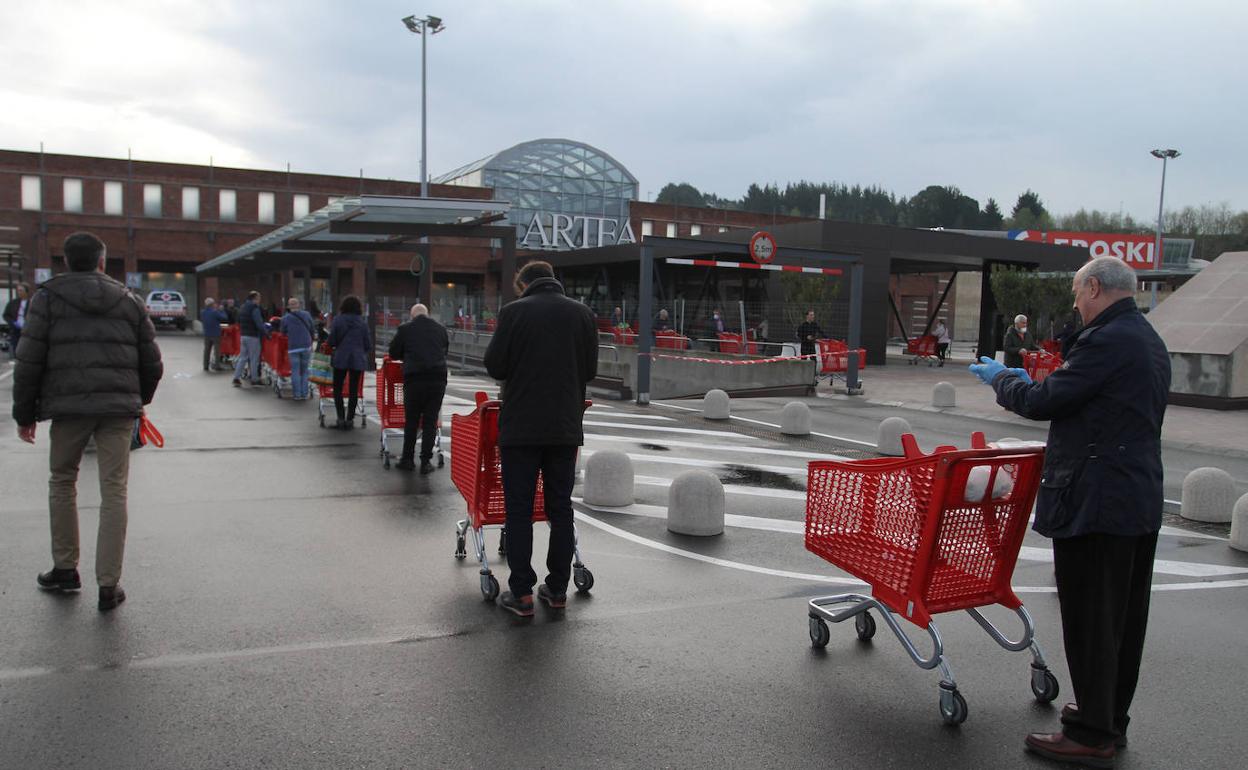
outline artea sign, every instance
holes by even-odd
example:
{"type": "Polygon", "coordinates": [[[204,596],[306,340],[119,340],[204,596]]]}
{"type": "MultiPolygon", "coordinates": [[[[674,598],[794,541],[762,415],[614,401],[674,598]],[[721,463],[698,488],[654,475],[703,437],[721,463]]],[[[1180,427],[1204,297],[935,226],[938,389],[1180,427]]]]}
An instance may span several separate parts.
{"type": "Polygon", "coordinates": [[[1100,233],[1086,233],[1062,231],[1014,230],[1007,235],[1010,239],[1080,247],[1087,248],[1092,257],[1112,256],[1122,260],[1130,266],[1138,270],[1153,270],[1156,264],[1154,255],[1155,237],[1144,235],[1100,233]]]}
{"type": "Polygon", "coordinates": [[[526,227],[518,245],[523,248],[538,249],[573,249],[635,243],[636,239],[628,220],[624,220],[622,226],[620,220],[606,217],[536,212],[526,227]]]}

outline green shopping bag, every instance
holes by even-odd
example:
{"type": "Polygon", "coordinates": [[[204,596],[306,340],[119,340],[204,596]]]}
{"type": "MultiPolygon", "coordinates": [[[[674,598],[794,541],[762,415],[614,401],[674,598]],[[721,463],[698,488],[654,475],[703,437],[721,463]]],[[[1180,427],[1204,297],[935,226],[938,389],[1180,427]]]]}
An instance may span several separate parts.
{"type": "Polygon", "coordinates": [[[317,351],[312,354],[310,363],[309,376],[309,382],[320,385],[332,385],[333,381],[333,372],[330,353],[321,351],[317,351]]]}

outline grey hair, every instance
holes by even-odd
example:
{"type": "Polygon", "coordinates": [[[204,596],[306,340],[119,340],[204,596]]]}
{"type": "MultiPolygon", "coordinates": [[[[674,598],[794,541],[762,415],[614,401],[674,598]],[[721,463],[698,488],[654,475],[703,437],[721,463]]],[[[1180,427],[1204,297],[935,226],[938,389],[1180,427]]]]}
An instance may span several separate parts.
{"type": "Polygon", "coordinates": [[[1016,323],[1029,321],[1028,320],[1027,316],[1023,314],[1015,315],[1014,321],[1015,325],[1016,323]]]}
{"type": "Polygon", "coordinates": [[[205,298],[204,305],[210,307],[215,305],[215,300],[211,297],[205,298]]]}
{"type": "Polygon", "coordinates": [[[1086,285],[1089,279],[1095,277],[1100,284],[1103,290],[1133,292],[1137,289],[1138,280],[1135,270],[1129,266],[1123,261],[1115,257],[1104,256],[1092,259],[1076,272],[1076,282],[1080,285],[1086,285]]]}
{"type": "Polygon", "coordinates": [[[420,316],[427,316],[429,312],[427,306],[422,303],[417,303],[412,306],[410,310],[410,317],[413,319],[420,316]]]}

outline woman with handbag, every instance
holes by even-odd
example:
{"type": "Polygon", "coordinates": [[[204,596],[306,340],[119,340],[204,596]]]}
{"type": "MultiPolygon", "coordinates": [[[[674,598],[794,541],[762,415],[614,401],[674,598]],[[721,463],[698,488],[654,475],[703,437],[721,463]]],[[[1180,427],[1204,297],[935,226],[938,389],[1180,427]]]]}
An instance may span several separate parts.
{"type": "Polygon", "coordinates": [[[375,356],[370,331],[362,315],[362,304],[355,295],[348,295],[341,302],[338,315],[334,318],[330,330],[328,344],[332,349],[333,383],[334,402],[337,415],[336,428],[348,430],[352,428],[363,378],[364,370],[375,370],[375,356]],[[349,392],[344,412],[343,390],[344,382],[349,392]]]}

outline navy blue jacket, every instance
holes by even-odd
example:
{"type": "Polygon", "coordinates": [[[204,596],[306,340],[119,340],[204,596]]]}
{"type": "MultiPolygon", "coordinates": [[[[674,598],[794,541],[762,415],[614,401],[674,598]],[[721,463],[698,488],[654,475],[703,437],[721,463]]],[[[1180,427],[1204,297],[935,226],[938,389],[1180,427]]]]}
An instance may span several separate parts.
{"type": "Polygon", "coordinates": [[[497,329],[485,353],[484,362],[490,377],[503,381],[498,444],[502,446],[562,446],[583,444],[583,415],[586,384],[597,376],[597,333],[592,312],[584,305],[565,296],[561,285],[555,278],[539,278],[529,285],[521,298],[503,307],[499,315],[497,329]]]}
{"type": "Polygon", "coordinates": [[[375,355],[368,326],[360,314],[343,313],[333,318],[328,343],[333,349],[331,361],[333,368],[358,371],[371,370],[375,368],[375,355]]]}
{"type": "Polygon", "coordinates": [[[248,299],[240,308],[238,321],[240,326],[240,336],[247,337],[267,338],[267,331],[259,305],[248,299]]]}
{"type": "Polygon", "coordinates": [[[1094,533],[1135,536],[1157,532],[1162,524],[1163,478],[1160,439],[1171,374],[1169,355],[1162,340],[1129,297],[1114,303],[1063,345],[1064,365],[1040,383],[1028,384],[1016,375],[1003,371],[992,382],[999,403],[1023,417],[1050,422],[1045,461],[1036,507],[1035,531],[1050,537],[1065,538],[1094,533]]]}
{"type": "Polygon", "coordinates": [[[215,307],[209,308],[205,307],[201,312],[201,323],[203,327],[203,336],[207,338],[213,338],[220,337],[221,333],[221,324],[228,323],[228,317],[225,312],[215,307]]]}
{"type": "Polygon", "coordinates": [[[401,361],[404,378],[418,378],[445,382],[447,378],[447,355],[449,348],[449,338],[446,329],[437,321],[426,315],[417,317],[399,326],[389,347],[390,359],[401,361]]]}

